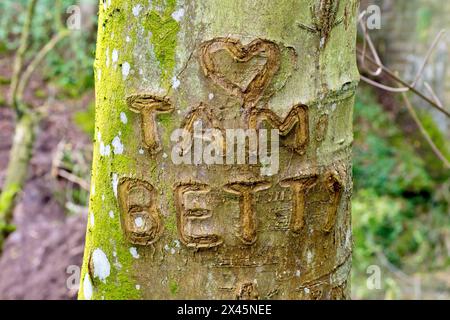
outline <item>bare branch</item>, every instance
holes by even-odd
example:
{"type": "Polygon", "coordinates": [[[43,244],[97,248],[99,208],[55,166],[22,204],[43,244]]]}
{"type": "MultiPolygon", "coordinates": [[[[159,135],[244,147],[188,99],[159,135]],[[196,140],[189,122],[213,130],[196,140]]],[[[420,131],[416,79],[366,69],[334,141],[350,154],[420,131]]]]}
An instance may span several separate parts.
{"type": "Polygon", "coordinates": [[[63,30],[57,34],[41,49],[26,69],[20,79],[17,90],[16,95],[17,102],[20,103],[22,102],[24,92],[27,86],[32,75],[36,69],[41,63],[47,54],[64,38],[69,35],[69,30],[63,30]]]}
{"type": "MultiPolygon", "coordinates": [[[[430,105],[444,114],[448,117],[450,117],[450,111],[449,111],[445,108],[437,104],[436,102],[425,95],[405,81],[398,77],[395,73],[385,66],[381,65],[383,72],[387,75],[393,80],[400,84],[404,87],[407,87],[410,91],[414,93],[422,99],[430,104],[430,105]]],[[[366,60],[375,65],[378,65],[377,62],[370,57],[366,55],[365,58],[366,60]]],[[[362,51],[361,50],[357,48],[357,52],[362,55],[362,51]]]]}
{"type": "Polygon", "coordinates": [[[361,60],[362,65],[366,68],[367,72],[374,76],[379,76],[382,72],[382,67],[383,65],[375,47],[372,41],[365,25],[365,20],[363,19],[365,15],[366,11],[363,11],[359,17],[358,21],[359,21],[360,26],[363,31],[363,53],[360,55],[363,57],[361,60]],[[377,70],[373,72],[367,67],[365,62],[367,43],[369,46],[369,48],[373,57],[374,57],[375,61],[378,66],[377,70]]]}
{"type": "Polygon", "coordinates": [[[361,75],[360,74],[361,80],[362,80],[367,83],[374,86],[386,91],[388,91],[394,93],[400,93],[409,91],[409,88],[405,87],[400,87],[396,88],[384,85],[361,75]]]}
{"type": "Polygon", "coordinates": [[[438,98],[436,94],[432,88],[429,84],[429,83],[425,81],[424,83],[425,87],[429,92],[432,96],[436,103],[437,104],[441,107],[443,107],[443,105],[439,98],[438,98]]]}
{"type": "Polygon", "coordinates": [[[445,32],[445,30],[441,30],[438,34],[434,40],[427,53],[421,66],[414,80],[411,85],[413,87],[415,87],[418,81],[422,75],[426,65],[434,50],[439,42],[441,38],[445,32]]]}
{"type": "Polygon", "coordinates": [[[24,60],[25,54],[29,44],[29,40],[30,32],[36,6],[37,0],[30,0],[28,5],[26,18],[22,29],[20,43],[16,56],[14,63],[13,70],[11,78],[11,82],[9,99],[9,103],[17,112],[17,105],[16,98],[18,87],[19,80],[22,69],[24,65],[24,60]]]}
{"type": "Polygon", "coordinates": [[[402,92],[402,96],[404,100],[406,107],[413,119],[417,126],[418,126],[421,133],[435,154],[443,163],[446,169],[450,169],[450,163],[435,144],[426,130],[422,124],[417,114],[411,104],[406,94],[402,92]]]}

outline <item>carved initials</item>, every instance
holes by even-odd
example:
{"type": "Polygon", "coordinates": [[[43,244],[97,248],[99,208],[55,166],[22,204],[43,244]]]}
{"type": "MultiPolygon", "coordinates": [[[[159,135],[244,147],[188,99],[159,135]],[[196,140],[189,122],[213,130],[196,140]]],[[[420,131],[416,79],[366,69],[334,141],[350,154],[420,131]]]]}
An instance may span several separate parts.
{"type": "Polygon", "coordinates": [[[162,232],[162,228],[160,216],[156,204],[156,190],[150,183],[136,179],[123,178],[119,181],[118,190],[118,198],[121,211],[120,215],[122,228],[128,241],[134,244],[141,245],[147,245],[156,241],[162,232]]]}
{"type": "Polygon", "coordinates": [[[168,99],[149,94],[138,94],[127,97],[127,103],[130,110],[141,115],[141,127],[144,144],[151,154],[155,154],[161,150],[160,140],[158,134],[156,120],[156,115],[160,113],[169,113],[173,112],[174,108],[168,99]]]}
{"type": "Polygon", "coordinates": [[[267,121],[272,127],[277,128],[282,136],[286,136],[293,128],[296,124],[294,143],[294,150],[302,155],[309,141],[309,130],[308,109],[306,105],[298,105],[293,107],[285,118],[286,119],[281,119],[278,115],[268,108],[260,109],[255,108],[251,110],[248,122],[249,128],[257,129],[261,121],[267,121]]]}
{"type": "Polygon", "coordinates": [[[290,221],[291,231],[297,234],[301,232],[305,223],[305,196],[308,190],[317,184],[318,175],[311,175],[309,176],[287,179],[281,182],[281,187],[290,187],[293,192],[293,200],[291,222],[290,221]]]}
{"type": "Polygon", "coordinates": [[[323,231],[330,232],[334,226],[336,221],[338,206],[344,189],[343,184],[337,173],[338,172],[330,172],[326,174],[325,179],[326,188],[330,194],[331,199],[331,203],[327,211],[327,217],[326,222],[323,228],[323,231]]]}
{"type": "Polygon", "coordinates": [[[280,51],[278,45],[270,41],[261,39],[256,39],[244,47],[239,40],[228,38],[216,38],[202,44],[201,51],[201,63],[205,76],[212,80],[216,84],[224,89],[232,95],[242,99],[244,109],[248,110],[257,104],[271,80],[280,67],[280,51]],[[225,76],[214,62],[213,54],[222,50],[228,52],[236,62],[241,63],[247,62],[257,56],[263,56],[267,59],[262,69],[256,74],[251,82],[244,88],[234,83],[225,76]]]}
{"type": "Polygon", "coordinates": [[[240,196],[240,215],[241,233],[239,236],[241,240],[244,244],[250,245],[256,242],[257,238],[256,230],[257,226],[256,212],[254,208],[254,195],[258,192],[270,188],[270,183],[262,181],[263,182],[238,182],[229,184],[224,187],[224,190],[229,193],[235,194],[240,196]]]}
{"type": "Polygon", "coordinates": [[[207,185],[194,183],[188,183],[186,184],[181,184],[175,187],[175,196],[177,211],[177,223],[181,242],[189,247],[198,248],[209,248],[217,246],[221,244],[222,240],[218,235],[212,234],[197,234],[191,231],[194,223],[211,218],[212,212],[205,197],[210,191],[209,187],[207,185]]]}
{"type": "MultiPolygon", "coordinates": [[[[193,133],[196,121],[201,121],[202,125],[206,125],[206,128],[210,128],[219,130],[223,133],[224,130],[221,125],[220,122],[214,114],[209,106],[201,102],[199,105],[190,111],[182,123],[181,127],[188,132],[193,133]]],[[[182,147],[182,154],[186,153],[192,146],[192,140],[190,140],[185,142],[182,147]]],[[[222,154],[225,154],[225,145],[224,141],[220,141],[221,145],[218,147],[222,150],[222,154]]],[[[192,139],[194,138],[192,135],[192,139]]]]}

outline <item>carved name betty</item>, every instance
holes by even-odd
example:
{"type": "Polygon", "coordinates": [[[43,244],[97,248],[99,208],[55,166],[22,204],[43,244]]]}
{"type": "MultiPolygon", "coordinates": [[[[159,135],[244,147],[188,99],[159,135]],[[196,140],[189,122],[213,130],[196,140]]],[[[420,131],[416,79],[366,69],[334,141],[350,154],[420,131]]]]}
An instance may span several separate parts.
{"type": "MultiPolygon", "coordinates": [[[[202,183],[190,182],[188,183],[179,183],[174,187],[178,233],[181,243],[191,248],[209,248],[218,246],[223,243],[223,237],[215,232],[213,220],[214,210],[211,199],[221,195],[216,192],[213,196],[210,185],[202,183]]],[[[155,242],[162,233],[162,224],[157,204],[157,191],[151,184],[135,179],[121,178],[118,189],[122,228],[128,241],[137,245],[146,245],[155,242]]],[[[322,228],[323,232],[328,233],[333,230],[344,188],[342,180],[336,171],[329,171],[322,175],[313,174],[281,180],[279,185],[284,188],[289,188],[293,196],[288,199],[291,203],[290,230],[293,234],[299,234],[304,230],[307,212],[305,208],[308,201],[306,195],[309,189],[320,183],[324,186],[330,200],[324,210],[325,218],[322,228]]],[[[232,194],[238,196],[239,206],[239,221],[237,237],[243,245],[253,245],[257,240],[257,235],[259,215],[264,214],[256,211],[255,202],[255,194],[274,187],[269,181],[238,181],[224,185],[221,189],[224,194],[232,194]]]]}

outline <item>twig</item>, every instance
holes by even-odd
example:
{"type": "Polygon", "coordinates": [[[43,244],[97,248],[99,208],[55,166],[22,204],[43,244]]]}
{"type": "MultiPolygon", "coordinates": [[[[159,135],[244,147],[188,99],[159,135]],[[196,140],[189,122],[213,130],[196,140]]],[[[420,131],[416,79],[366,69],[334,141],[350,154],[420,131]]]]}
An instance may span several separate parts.
{"type": "Polygon", "coordinates": [[[435,154],[443,163],[446,169],[450,169],[450,163],[435,144],[424,127],[423,126],[418,116],[405,93],[403,91],[402,96],[403,98],[408,111],[412,117],[417,126],[418,126],[421,133],[430,146],[432,150],[435,154]]]}
{"type": "Polygon", "coordinates": [[[441,30],[435,38],[427,53],[421,66],[414,80],[411,85],[413,87],[415,87],[418,81],[422,75],[426,65],[427,64],[429,59],[435,48],[439,42],[441,37],[442,37],[445,32],[445,30],[441,30]]]}
{"type": "Polygon", "coordinates": [[[403,280],[404,281],[408,281],[412,278],[401,270],[399,269],[389,261],[383,252],[379,251],[377,251],[376,254],[381,263],[393,274],[397,276],[398,278],[403,280]]]}
{"type": "Polygon", "coordinates": [[[90,190],[90,184],[81,178],[63,169],[59,169],[57,172],[57,175],[65,179],[78,185],[82,188],[89,192],[90,190]]]}
{"type": "MultiPolygon", "coordinates": [[[[377,76],[381,74],[381,70],[394,80],[399,83],[404,87],[399,91],[395,88],[385,86],[377,82],[370,80],[372,85],[391,92],[404,92],[409,91],[404,88],[407,88],[434,107],[443,113],[448,117],[450,117],[450,111],[446,110],[442,105],[432,100],[419,91],[415,89],[416,83],[421,76],[426,65],[434,49],[437,45],[445,30],[441,30],[433,42],[428,51],[423,63],[416,76],[416,78],[412,84],[409,84],[400,78],[393,72],[390,69],[383,65],[367,31],[365,24],[364,17],[367,11],[363,11],[358,17],[358,21],[364,33],[363,51],[357,48],[357,51],[360,55],[361,64],[366,68],[368,73],[377,76]],[[378,68],[376,72],[372,72],[366,67],[365,62],[366,60],[370,62],[378,68]],[[366,54],[366,40],[369,44],[374,60],[366,54]]],[[[363,81],[369,82],[367,78],[362,77],[363,81]]]]}
{"type": "Polygon", "coordinates": [[[425,87],[429,92],[432,96],[436,103],[437,104],[441,107],[443,107],[443,105],[439,98],[438,98],[436,94],[432,88],[429,84],[429,83],[425,81],[424,83],[425,87]]]}
{"type": "Polygon", "coordinates": [[[381,59],[380,59],[376,49],[375,48],[365,25],[365,21],[363,21],[363,19],[367,11],[363,11],[360,15],[358,19],[358,21],[362,30],[364,34],[363,39],[363,52],[362,56],[365,57],[366,55],[366,51],[367,43],[369,44],[369,48],[378,66],[377,70],[374,72],[368,69],[365,63],[365,59],[361,59],[363,60],[361,62],[366,69],[371,75],[375,76],[379,76],[382,71],[382,67],[381,69],[382,64],[381,59]]]}
{"type": "Polygon", "coordinates": [[[20,104],[22,101],[24,92],[26,88],[33,73],[40,64],[47,54],[64,38],[69,35],[69,30],[63,30],[57,34],[41,49],[26,69],[23,74],[18,85],[17,91],[17,95],[16,99],[20,104]]]}
{"type": "Polygon", "coordinates": [[[14,63],[11,81],[10,92],[9,103],[17,112],[17,104],[16,97],[20,75],[24,64],[24,58],[26,51],[28,47],[28,40],[30,35],[30,31],[31,27],[37,0],[30,0],[28,5],[26,19],[22,29],[20,44],[16,56],[14,63]]]}
{"type": "Polygon", "coordinates": [[[384,90],[387,91],[395,93],[400,93],[409,91],[409,88],[403,87],[394,88],[394,87],[387,86],[372,80],[362,75],[360,75],[361,80],[369,84],[384,90]]]}
{"type": "MultiPolygon", "coordinates": [[[[387,75],[392,79],[403,86],[407,88],[412,92],[428,103],[433,107],[438,110],[444,114],[448,117],[450,117],[450,111],[449,111],[444,108],[440,106],[434,101],[422,93],[405,81],[398,77],[395,73],[385,66],[381,64],[381,67],[386,74],[387,75]]],[[[378,65],[376,61],[373,60],[373,59],[366,55],[364,58],[371,63],[375,65],[378,65]]],[[[357,53],[362,54],[361,50],[357,48],[357,53]]]]}

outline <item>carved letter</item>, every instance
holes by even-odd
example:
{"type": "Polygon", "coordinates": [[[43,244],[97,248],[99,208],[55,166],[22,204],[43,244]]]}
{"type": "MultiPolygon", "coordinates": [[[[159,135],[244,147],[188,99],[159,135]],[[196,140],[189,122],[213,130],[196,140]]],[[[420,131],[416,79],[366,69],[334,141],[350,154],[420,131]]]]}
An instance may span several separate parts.
{"type": "Polygon", "coordinates": [[[241,240],[244,244],[250,245],[256,242],[257,236],[256,227],[257,229],[257,222],[256,213],[254,209],[254,195],[258,192],[270,188],[270,183],[263,181],[261,182],[241,182],[231,183],[225,186],[224,190],[229,193],[235,194],[240,196],[240,215],[241,233],[239,236],[241,240]]]}
{"type": "Polygon", "coordinates": [[[156,204],[156,190],[150,183],[136,179],[122,178],[119,183],[118,190],[118,199],[121,212],[120,217],[122,228],[128,241],[134,244],[141,245],[147,245],[156,241],[162,232],[162,228],[160,216],[156,204]]]}
{"type": "Polygon", "coordinates": [[[325,177],[326,188],[330,194],[331,198],[331,203],[327,211],[327,216],[325,224],[323,228],[324,232],[330,232],[335,224],[339,203],[342,196],[343,190],[343,184],[341,180],[336,172],[329,172],[325,177]]]}
{"type": "Polygon", "coordinates": [[[291,221],[290,223],[292,232],[297,234],[301,232],[305,222],[305,196],[306,192],[316,184],[318,176],[316,175],[310,175],[310,176],[291,178],[292,179],[287,179],[281,182],[281,187],[291,187],[293,192],[293,200],[291,221]]]}
{"type": "MultiPolygon", "coordinates": [[[[216,133],[217,131],[224,132],[220,122],[214,114],[209,106],[203,103],[201,103],[191,110],[183,121],[181,126],[186,133],[191,133],[191,139],[184,139],[182,147],[180,156],[182,156],[188,152],[192,147],[194,140],[199,137],[195,137],[196,126],[200,127],[202,128],[204,124],[208,129],[214,129],[216,133]]],[[[225,152],[225,145],[223,139],[219,139],[221,140],[216,141],[218,150],[221,150],[220,156],[223,156],[225,152]]],[[[204,152],[199,152],[198,156],[202,156],[204,152]]],[[[201,134],[203,135],[205,130],[201,129],[201,134]]]]}
{"type": "Polygon", "coordinates": [[[205,184],[193,183],[187,183],[185,184],[181,184],[175,187],[176,202],[177,210],[177,223],[181,242],[189,247],[198,248],[209,248],[217,246],[221,244],[222,240],[218,235],[212,234],[197,234],[192,231],[194,223],[210,218],[212,214],[212,210],[209,208],[209,204],[206,196],[210,191],[209,187],[205,184]]]}
{"type": "Polygon", "coordinates": [[[168,99],[155,96],[151,94],[138,94],[127,97],[127,103],[130,110],[141,115],[141,125],[144,144],[151,154],[155,154],[161,150],[161,147],[158,135],[156,121],[156,114],[161,113],[171,113],[174,109],[172,105],[168,99]]]}
{"type": "Polygon", "coordinates": [[[266,121],[273,127],[279,129],[281,135],[286,136],[293,128],[296,124],[294,143],[293,149],[300,154],[303,154],[309,141],[309,131],[308,108],[306,105],[298,105],[293,107],[285,118],[286,119],[282,119],[274,112],[267,108],[262,109],[254,108],[251,111],[248,121],[249,128],[254,129],[258,129],[260,121],[266,121]]]}

